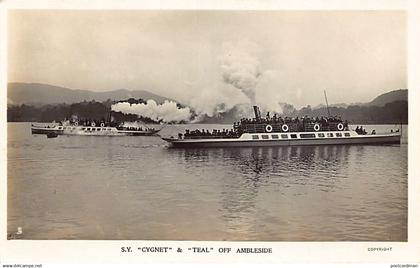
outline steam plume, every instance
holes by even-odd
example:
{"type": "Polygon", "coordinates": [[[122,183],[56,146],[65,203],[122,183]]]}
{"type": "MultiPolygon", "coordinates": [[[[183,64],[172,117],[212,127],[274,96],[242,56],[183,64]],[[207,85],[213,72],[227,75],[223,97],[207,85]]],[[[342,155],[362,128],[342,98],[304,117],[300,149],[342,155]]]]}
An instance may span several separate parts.
{"type": "MultiPolygon", "coordinates": [[[[195,113],[200,117],[204,117],[206,115],[212,117],[230,110],[237,105],[243,103],[249,103],[247,96],[240,92],[235,88],[224,83],[219,82],[218,84],[214,84],[213,86],[204,88],[203,90],[197,92],[195,96],[189,101],[189,105],[193,108],[195,113]]],[[[196,120],[197,121],[201,120],[198,117],[196,120]]]]}
{"type": "Polygon", "coordinates": [[[185,121],[186,122],[199,122],[207,116],[212,117],[216,117],[220,115],[229,113],[235,115],[239,118],[253,116],[251,105],[259,105],[263,111],[282,113],[285,99],[286,97],[282,91],[283,83],[282,73],[277,70],[264,70],[258,56],[262,52],[255,43],[248,42],[232,43],[229,42],[222,45],[221,53],[216,62],[221,70],[215,76],[208,79],[214,83],[200,89],[196,91],[196,88],[202,86],[195,82],[184,81],[185,85],[194,90],[194,95],[189,99],[188,104],[191,108],[178,108],[175,102],[166,101],[161,105],[157,105],[155,101],[150,100],[145,104],[140,104],[118,103],[113,106],[113,110],[148,117],[156,121],[173,122],[185,121]],[[195,118],[193,118],[193,111],[194,111],[195,118]]]}
{"type": "Polygon", "coordinates": [[[191,111],[189,107],[183,108],[178,108],[176,103],[172,101],[165,100],[164,104],[158,104],[153,100],[148,100],[146,104],[142,103],[136,104],[131,104],[127,102],[123,102],[117,103],[111,106],[112,111],[121,112],[127,114],[135,114],[144,117],[150,118],[155,121],[172,122],[189,121],[191,117],[191,111]]]}
{"type": "Polygon", "coordinates": [[[259,61],[257,57],[253,55],[251,50],[255,50],[256,45],[250,44],[246,48],[239,45],[233,45],[227,42],[224,46],[224,52],[221,58],[221,70],[223,81],[242,91],[250,100],[251,104],[255,104],[255,91],[259,78],[262,74],[259,61]],[[250,49],[250,45],[255,48],[250,49]]]}
{"type": "Polygon", "coordinates": [[[283,111],[281,103],[285,101],[285,97],[282,91],[282,73],[277,70],[263,70],[259,57],[261,50],[257,44],[245,41],[236,43],[227,42],[222,45],[222,52],[218,59],[221,78],[214,78],[214,80],[220,82],[212,87],[205,88],[196,94],[189,102],[190,105],[198,115],[197,120],[205,115],[212,116],[228,112],[235,107],[236,116],[252,116],[252,109],[248,109],[252,105],[259,105],[263,111],[267,111],[280,113],[283,111]]]}

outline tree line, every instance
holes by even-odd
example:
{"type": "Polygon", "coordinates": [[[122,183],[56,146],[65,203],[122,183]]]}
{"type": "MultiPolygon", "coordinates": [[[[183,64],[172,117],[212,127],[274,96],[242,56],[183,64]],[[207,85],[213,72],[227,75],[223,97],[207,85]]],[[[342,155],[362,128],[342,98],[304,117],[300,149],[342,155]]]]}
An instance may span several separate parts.
{"type": "MultiPolygon", "coordinates": [[[[404,101],[396,101],[388,103],[383,106],[352,105],[345,107],[329,107],[329,114],[340,116],[342,120],[347,120],[351,123],[358,124],[400,124],[398,123],[407,124],[408,122],[408,102],[403,100],[404,101]]],[[[317,108],[313,109],[309,106],[303,108],[299,110],[294,109],[293,106],[284,108],[284,115],[294,117],[299,116],[299,117],[307,115],[311,117],[319,117],[328,115],[328,111],[326,107],[317,108]]]]}
{"type": "MultiPolygon", "coordinates": [[[[109,100],[100,103],[94,100],[91,101],[85,101],[78,103],[68,104],[64,103],[60,104],[49,104],[41,106],[25,105],[9,105],[7,111],[7,116],[8,122],[46,122],[59,121],[76,116],[79,118],[110,121],[111,115],[115,121],[132,121],[141,120],[146,123],[157,123],[149,118],[128,114],[124,114],[120,112],[111,112],[111,105],[116,102],[109,100]]],[[[345,107],[329,107],[330,114],[339,116],[343,119],[355,124],[397,124],[401,123],[408,124],[408,101],[394,101],[381,106],[374,106],[352,105],[345,107]]],[[[298,110],[291,105],[285,105],[281,116],[297,117],[301,117],[306,115],[312,117],[319,117],[328,115],[327,107],[313,108],[309,105],[298,110]]],[[[237,120],[232,113],[205,121],[215,123],[232,123],[237,120]]],[[[145,102],[141,100],[129,99],[128,102],[133,103],[145,102]]]]}
{"type": "MultiPolygon", "coordinates": [[[[149,118],[141,117],[131,114],[124,114],[120,112],[111,111],[111,105],[116,103],[110,100],[102,102],[93,101],[85,101],[78,103],[68,104],[64,103],[58,104],[49,104],[40,106],[26,105],[25,104],[19,105],[9,105],[7,111],[7,118],[8,122],[44,122],[61,121],[65,119],[69,119],[75,116],[80,119],[88,119],[101,121],[110,121],[112,119],[119,122],[140,120],[146,123],[158,123],[149,118]]],[[[137,103],[144,102],[144,100],[139,99],[134,102],[132,98],[126,101],[137,103]]]]}

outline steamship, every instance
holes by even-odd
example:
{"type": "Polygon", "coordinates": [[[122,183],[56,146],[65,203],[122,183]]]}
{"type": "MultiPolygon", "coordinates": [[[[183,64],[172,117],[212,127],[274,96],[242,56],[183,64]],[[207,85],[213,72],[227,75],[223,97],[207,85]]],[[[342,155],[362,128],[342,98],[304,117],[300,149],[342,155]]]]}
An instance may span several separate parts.
{"type": "Polygon", "coordinates": [[[123,124],[116,125],[108,123],[100,122],[102,123],[89,122],[79,126],[78,122],[71,123],[65,122],[61,122],[59,123],[54,123],[51,125],[31,125],[31,134],[43,134],[48,136],[46,137],[56,137],[59,135],[66,135],[73,136],[71,135],[88,136],[149,136],[154,135],[160,131],[153,128],[133,126],[126,126],[123,124]]]}
{"type": "Polygon", "coordinates": [[[235,122],[232,130],[213,130],[213,132],[202,130],[186,130],[185,134],[179,133],[177,137],[172,136],[168,137],[162,137],[162,139],[168,142],[173,147],[242,147],[265,146],[289,146],[312,145],[338,145],[361,144],[396,144],[400,143],[401,137],[400,131],[383,134],[378,134],[374,131],[368,134],[362,127],[354,129],[350,129],[347,121],[343,121],[337,117],[323,117],[314,119],[306,117],[302,118],[283,118],[275,116],[271,118],[268,113],[266,118],[262,118],[258,106],[253,106],[255,117],[251,119],[244,118],[239,122],[235,122]]]}

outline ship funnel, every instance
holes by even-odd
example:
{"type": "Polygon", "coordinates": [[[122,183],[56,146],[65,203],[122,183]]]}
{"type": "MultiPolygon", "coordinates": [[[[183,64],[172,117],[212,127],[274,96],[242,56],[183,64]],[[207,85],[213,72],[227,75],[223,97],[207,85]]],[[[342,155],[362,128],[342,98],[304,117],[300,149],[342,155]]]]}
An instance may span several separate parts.
{"type": "Polygon", "coordinates": [[[258,106],[254,105],[253,107],[256,120],[258,120],[258,122],[261,118],[261,114],[259,109],[258,106]]]}

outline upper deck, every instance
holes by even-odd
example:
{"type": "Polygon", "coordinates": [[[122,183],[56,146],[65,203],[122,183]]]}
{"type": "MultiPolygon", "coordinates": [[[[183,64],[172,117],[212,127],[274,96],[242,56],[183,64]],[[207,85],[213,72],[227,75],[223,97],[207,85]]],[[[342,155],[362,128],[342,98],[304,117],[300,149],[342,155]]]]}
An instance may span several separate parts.
{"type": "Polygon", "coordinates": [[[254,106],[255,117],[251,119],[247,118],[242,118],[239,122],[235,122],[232,129],[227,129],[219,130],[215,129],[212,131],[202,129],[190,130],[186,130],[184,134],[178,133],[179,139],[211,139],[234,138],[238,138],[247,133],[249,134],[260,133],[276,133],[307,132],[349,131],[348,125],[348,121],[343,121],[338,117],[322,117],[310,118],[306,116],[299,118],[283,117],[275,115],[271,117],[268,112],[266,117],[262,118],[258,107],[254,106]]]}
{"type": "Polygon", "coordinates": [[[258,107],[254,106],[255,117],[251,119],[243,118],[239,122],[235,122],[233,127],[235,131],[241,134],[244,133],[261,133],[265,132],[269,133],[274,132],[296,132],[341,131],[348,130],[348,121],[342,121],[340,117],[333,116],[324,117],[324,116],[312,118],[305,116],[300,118],[282,117],[275,114],[272,117],[268,112],[265,118],[261,117],[260,111],[258,107]]]}

